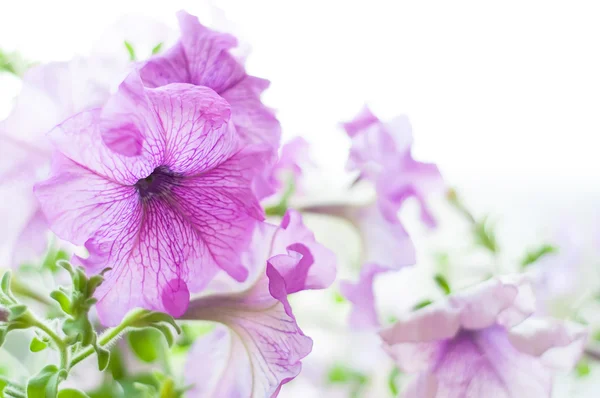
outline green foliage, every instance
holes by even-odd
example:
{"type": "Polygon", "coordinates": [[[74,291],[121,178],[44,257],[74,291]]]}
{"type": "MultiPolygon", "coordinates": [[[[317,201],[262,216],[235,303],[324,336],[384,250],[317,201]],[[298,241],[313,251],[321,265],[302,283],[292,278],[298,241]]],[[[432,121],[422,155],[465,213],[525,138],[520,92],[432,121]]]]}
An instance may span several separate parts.
{"type": "Polygon", "coordinates": [[[370,378],[366,375],[341,364],[335,364],[330,370],[328,374],[328,381],[333,384],[340,383],[344,384],[347,383],[356,383],[360,385],[367,384],[370,378]]]}
{"type": "Polygon", "coordinates": [[[53,398],[57,396],[58,388],[59,383],[67,378],[67,371],[63,369],[58,369],[57,365],[47,365],[36,375],[29,379],[26,389],[27,393],[27,398],[53,398]]]}
{"type": "Polygon", "coordinates": [[[157,54],[162,50],[163,45],[162,41],[161,43],[158,43],[152,50],[152,55],[156,55],[157,54]]]}
{"type": "Polygon", "coordinates": [[[487,217],[485,217],[480,221],[476,222],[473,227],[473,231],[475,236],[475,240],[477,244],[487,249],[495,255],[498,251],[498,247],[495,233],[492,226],[490,224],[487,217]]]}
{"type": "Polygon", "coordinates": [[[527,252],[521,262],[522,268],[525,268],[532,264],[536,262],[541,258],[547,255],[554,254],[558,252],[558,248],[554,246],[548,244],[544,244],[537,248],[527,252]]]}
{"type": "Polygon", "coordinates": [[[288,204],[289,200],[295,191],[295,182],[293,178],[288,178],[286,188],[278,204],[265,208],[265,214],[268,216],[276,216],[283,217],[288,209],[288,204]]]}
{"type": "Polygon", "coordinates": [[[30,63],[26,61],[21,55],[15,52],[9,53],[0,50],[0,72],[5,72],[10,73],[16,76],[21,77],[25,72],[31,65],[30,63]]]}
{"type": "Polygon", "coordinates": [[[68,388],[70,389],[64,389],[59,391],[58,394],[58,398],[89,398],[89,396],[83,392],[79,390],[68,388]]]}
{"type": "Polygon", "coordinates": [[[29,347],[31,352],[39,352],[47,348],[48,344],[47,342],[41,340],[36,337],[34,337],[31,342],[29,347]]]}
{"type": "Polygon", "coordinates": [[[144,362],[151,363],[155,361],[160,357],[163,344],[163,336],[157,329],[142,329],[130,332],[127,337],[130,346],[133,352],[138,358],[144,362]]]}
{"type": "Polygon", "coordinates": [[[427,299],[420,301],[420,302],[413,306],[413,311],[415,311],[428,306],[433,303],[432,302],[432,301],[428,299],[427,299]]]}
{"type": "Polygon", "coordinates": [[[125,40],[124,44],[129,55],[131,61],[135,61],[136,59],[136,55],[135,50],[133,46],[130,42],[126,41],[125,40]]]}
{"type": "Polygon", "coordinates": [[[434,277],[434,280],[439,288],[442,290],[445,295],[449,295],[451,293],[451,289],[449,284],[444,276],[440,274],[436,274],[434,277]]]}
{"type": "Polygon", "coordinates": [[[390,373],[388,377],[388,386],[392,395],[395,397],[397,397],[399,393],[398,380],[398,379],[401,374],[400,370],[396,367],[394,367],[390,373]]]}
{"type": "Polygon", "coordinates": [[[591,371],[588,361],[584,358],[583,358],[576,364],[575,371],[578,377],[585,377],[589,375],[591,371]]]}
{"type": "Polygon", "coordinates": [[[333,294],[333,298],[335,303],[340,304],[346,303],[347,301],[345,297],[341,295],[341,293],[337,291],[334,291],[333,294]]]}

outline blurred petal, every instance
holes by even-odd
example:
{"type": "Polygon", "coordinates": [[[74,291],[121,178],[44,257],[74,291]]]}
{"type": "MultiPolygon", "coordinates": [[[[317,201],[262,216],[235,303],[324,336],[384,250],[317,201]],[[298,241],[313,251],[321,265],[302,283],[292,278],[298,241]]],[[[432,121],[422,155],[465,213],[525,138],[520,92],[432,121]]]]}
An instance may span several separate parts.
{"type": "Polygon", "coordinates": [[[378,328],[380,325],[375,305],[375,299],[373,290],[373,284],[375,276],[383,272],[389,271],[389,269],[375,264],[367,263],[362,267],[358,282],[354,283],[343,281],[340,282],[340,290],[342,295],[352,303],[352,307],[349,321],[351,327],[358,329],[371,329],[378,328]]]}

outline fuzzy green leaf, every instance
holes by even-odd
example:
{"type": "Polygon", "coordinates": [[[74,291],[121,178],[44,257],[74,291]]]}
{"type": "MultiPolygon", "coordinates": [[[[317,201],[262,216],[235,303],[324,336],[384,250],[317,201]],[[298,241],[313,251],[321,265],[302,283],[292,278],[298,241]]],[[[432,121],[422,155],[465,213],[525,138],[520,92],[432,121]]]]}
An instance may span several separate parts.
{"type": "Polygon", "coordinates": [[[30,347],[29,347],[31,352],[39,352],[45,349],[48,345],[46,342],[42,341],[35,337],[31,340],[30,347]]]}

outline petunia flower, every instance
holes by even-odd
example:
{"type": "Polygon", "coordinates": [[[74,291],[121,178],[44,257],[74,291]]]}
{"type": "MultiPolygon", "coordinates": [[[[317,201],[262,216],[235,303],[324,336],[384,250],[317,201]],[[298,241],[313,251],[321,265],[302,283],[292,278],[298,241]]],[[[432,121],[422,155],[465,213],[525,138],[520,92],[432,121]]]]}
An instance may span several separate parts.
{"type": "Polygon", "coordinates": [[[552,390],[552,377],[556,370],[573,367],[582,351],[586,336],[585,332],[557,320],[527,319],[534,309],[533,293],[527,284],[518,279],[510,280],[491,279],[475,287],[454,295],[442,302],[428,306],[414,313],[380,333],[385,349],[402,371],[417,375],[404,392],[403,397],[427,398],[444,397],[550,397],[552,390]]]}
{"type": "Polygon", "coordinates": [[[411,148],[413,141],[411,124],[405,116],[397,118],[388,123],[383,123],[366,107],[353,121],[342,124],[352,141],[347,168],[361,172],[359,177],[370,181],[374,183],[380,205],[385,217],[391,220],[396,218],[398,211],[405,200],[413,196],[420,204],[422,220],[429,226],[435,226],[435,220],[428,207],[426,201],[427,196],[433,194],[441,192],[445,186],[438,168],[434,164],[419,162],[412,157],[411,148]]]}
{"type": "Polygon", "coordinates": [[[67,120],[48,134],[58,153],[53,161],[51,178],[36,185],[36,193],[53,231],[60,237],[77,245],[86,245],[90,258],[79,260],[91,274],[107,267],[112,268],[97,293],[99,318],[106,325],[116,324],[128,310],[138,307],[162,311],[177,316],[183,314],[189,302],[189,295],[203,289],[220,268],[237,280],[244,280],[249,272],[241,263],[240,256],[249,243],[255,223],[264,215],[250,187],[254,176],[261,168],[266,153],[252,147],[241,148],[232,122],[230,105],[210,88],[186,84],[173,84],[158,88],[145,88],[135,71],[125,80],[103,108],[83,112],[67,120]],[[109,149],[101,138],[107,130],[136,138],[138,146],[134,154],[120,154],[109,149]]]}
{"type": "Polygon", "coordinates": [[[160,55],[153,57],[140,68],[140,76],[147,87],[155,88],[172,83],[187,83],[211,88],[231,105],[231,119],[244,143],[249,144],[264,144],[276,152],[279,146],[281,132],[280,125],[273,112],[261,102],[260,95],[269,85],[269,81],[246,74],[244,66],[228,51],[237,45],[237,40],[231,35],[213,31],[202,25],[197,18],[181,10],[178,14],[181,37],[177,44],[160,55]]]}
{"type": "Polygon", "coordinates": [[[214,321],[220,323],[212,332],[198,339],[190,351],[185,373],[186,384],[195,386],[187,393],[191,397],[276,397],[282,385],[297,376],[301,369],[301,360],[311,351],[312,340],[304,335],[298,326],[286,295],[307,289],[322,289],[330,285],[335,277],[335,258],[332,252],[316,242],[313,235],[303,224],[298,212],[288,211],[279,227],[264,223],[257,226],[251,246],[244,259],[252,273],[252,281],[241,290],[235,288],[231,291],[201,296],[192,301],[182,319],[214,321]]]}
{"type": "Polygon", "coordinates": [[[26,261],[30,261],[42,255],[47,247],[48,226],[33,193],[33,185],[47,174],[50,167],[52,148],[44,134],[65,119],[83,110],[102,105],[109,96],[111,84],[119,74],[120,69],[109,59],[77,58],[72,61],[46,64],[32,67],[24,74],[22,89],[9,116],[0,123],[0,140],[2,151],[0,162],[0,191],[5,200],[0,214],[4,224],[0,238],[11,254],[11,266],[17,266],[26,261]]]}

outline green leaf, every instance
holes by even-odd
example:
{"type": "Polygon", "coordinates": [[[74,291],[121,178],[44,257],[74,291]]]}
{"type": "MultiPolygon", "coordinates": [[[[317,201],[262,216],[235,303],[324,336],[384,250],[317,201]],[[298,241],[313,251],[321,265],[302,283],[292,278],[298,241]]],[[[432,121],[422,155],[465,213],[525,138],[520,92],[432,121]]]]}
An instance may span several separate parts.
{"type": "Polygon", "coordinates": [[[154,55],[158,54],[161,50],[163,46],[163,42],[159,43],[152,49],[152,55],[154,55]]]}
{"type": "Polygon", "coordinates": [[[11,306],[8,308],[9,312],[8,320],[9,322],[14,321],[20,318],[26,314],[28,310],[28,306],[21,304],[18,304],[11,306]]]}
{"type": "Polygon", "coordinates": [[[9,296],[10,296],[10,290],[11,272],[7,270],[4,274],[0,283],[0,288],[2,292],[9,296]]]}
{"type": "Polygon", "coordinates": [[[45,342],[40,340],[36,337],[34,337],[31,342],[30,345],[30,351],[33,352],[39,352],[47,348],[48,344],[45,342]]]}
{"type": "Polygon", "coordinates": [[[103,372],[108,366],[110,361],[110,353],[107,349],[100,346],[96,346],[94,347],[97,357],[97,359],[99,371],[103,372]]]}
{"type": "Polygon", "coordinates": [[[126,41],[125,40],[124,44],[127,50],[131,61],[135,61],[136,60],[136,56],[135,51],[133,46],[130,42],[126,41]]]}
{"type": "Polygon", "coordinates": [[[366,375],[350,368],[340,364],[335,364],[331,369],[328,374],[328,381],[333,384],[340,383],[340,384],[349,383],[362,385],[367,383],[369,379],[366,375]]]}
{"type": "Polygon", "coordinates": [[[161,384],[159,395],[160,398],[176,398],[178,397],[178,393],[176,389],[175,384],[172,379],[168,378],[161,384]]]}
{"type": "Polygon", "coordinates": [[[398,382],[398,378],[401,374],[399,369],[395,367],[394,367],[390,373],[388,377],[388,386],[391,392],[394,397],[397,397],[399,393],[398,382]]]}
{"type": "Polygon", "coordinates": [[[476,222],[474,226],[474,231],[475,239],[476,243],[484,247],[493,253],[497,253],[498,247],[496,238],[495,233],[490,225],[489,225],[487,217],[480,221],[481,222],[476,222]]]}
{"type": "Polygon", "coordinates": [[[59,290],[55,290],[50,293],[50,297],[56,301],[57,301],[61,308],[64,313],[68,314],[72,314],[72,304],[69,298],[63,291],[59,290]]]}
{"type": "Polygon", "coordinates": [[[131,331],[127,336],[128,341],[131,348],[135,355],[141,360],[148,363],[151,363],[157,360],[160,356],[160,350],[163,343],[162,340],[161,334],[158,330],[149,328],[145,329],[131,331]]]}
{"type": "Polygon", "coordinates": [[[556,253],[558,252],[558,248],[554,246],[548,244],[544,244],[538,248],[532,250],[526,253],[524,257],[521,262],[522,269],[536,262],[541,258],[547,255],[556,253]]]}
{"type": "Polygon", "coordinates": [[[440,274],[436,274],[434,277],[434,280],[439,288],[443,291],[445,295],[450,295],[451,291],[449,284],[444,276],[440,274]]]}
{"type": "Polygon", "coordinates": [[[341,304],[346,302],[347,301],[345,297],[340,294],[342,293],[335,291],[333,294],[333,298],[335,303],[341,304]]]}
{"type": "Polygon", "coordinates": [[[433,301],[426,299],[418,303],[414,306],[413,307],[413,311],[416,310],[418,310],[428,306],[433,303],[431,302],[433,301]]]}
{"type": "Polygon", "coordinates": [[[69,389],[64,389],[59,391],[58,394],[58,398],[89,398],[89,396],[83,392],[79,390],[68,388],[69,389]]]}
{"type": "Polygon", "coordinates": [[[578,377],[584,377],[589,375],[591,371],[588,361],[584,358],[577,363],[575,370],[578,377]]]}
{"type": "Polygon", "coordinates": [[[112,376],[113,380],[119,380],[125,377],[127,373],[121,351],[119,348],[119,344],[111,349],[110,358],[108,366],[108,370],[112,376]]]}
{"type": "Polygon", "coordinates": [[[36,375],[29,379],[26,390],[27,392],[27,398],[53,398],[57,396],[58,388],[59,383],[66,378],[66,370],[60,370],[54,365],[47,365],[36,375]]]}

